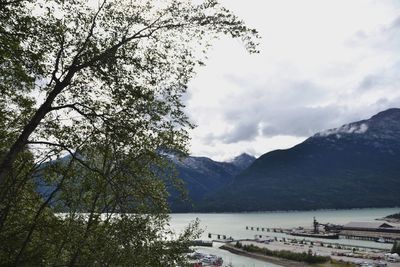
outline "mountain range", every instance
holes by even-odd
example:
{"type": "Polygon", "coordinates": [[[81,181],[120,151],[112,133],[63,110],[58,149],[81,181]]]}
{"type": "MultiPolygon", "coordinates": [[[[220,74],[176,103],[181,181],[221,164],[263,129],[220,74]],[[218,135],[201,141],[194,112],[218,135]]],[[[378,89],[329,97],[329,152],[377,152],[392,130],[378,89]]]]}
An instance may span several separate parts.
{"type": "MultiPolygon", "coordinates": [[[[331,129],[318,133],[299,144],[289,149],[271,151],[256,159],[248,155],[242,155],[231,162],[216,162],[206,158],[188,157],[182,161],[174,160],[182,179],[186,183],[189,193],[193,200],[193,211],[212,212],[221,212],[285,210],[328,209],[375,207],[400,206],[400,109],[390,109],[379,113],[369,119],[347,124],[335,129],[331,129]]],[[[183,210],[188,210],[188,205],[183,210]]]]}
{"type": "Polygon", "coordinates": [[[182,201],[177,191],[171,191],[170,204],[173,211],[178,212],[191,211],[196,205],[215,193],[225,186],[232,182],[234,178],[253,163],[256,158],[244,153],[236,157],[232,160],[228,162],[218,162],[206,157],[197,157],[189,156],[182,159],[171,153],[165,155],[175,166],[180,178],[183,182],[188,193],[189,201],[182,201]]]}
{"type": "MultiPolygon", "coordinates": [[[[347,124],[340,127],[319,132],[297,145],[289,149],[271,151],[257,158],[247,154],[242,154],[227,162],[218,162],[206,157],[189,156],[185,158],[181,158],[172,153],[163,154],[176,168],[178,175],[188,192],[189,201],[182,201],[178,191],[171,189],[169,201],[172,212],[228,212],[290,210],[333,209],[400,206],[400,109],[390,109],[379,113],[369,119],[347,124]]],[[[38,191],[43,195],[53,187],[50,185],[38,185],[38,191]]]]}

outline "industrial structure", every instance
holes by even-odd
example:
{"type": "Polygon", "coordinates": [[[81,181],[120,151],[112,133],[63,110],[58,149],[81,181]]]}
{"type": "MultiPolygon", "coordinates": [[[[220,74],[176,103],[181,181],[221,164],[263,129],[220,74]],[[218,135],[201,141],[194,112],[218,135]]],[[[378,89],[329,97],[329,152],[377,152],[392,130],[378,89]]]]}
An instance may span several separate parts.
{"type": "Polygon", "coordinates": [[[339,234],[343,238],[351,239],[368,240],[382,242],[393,242],[396,240],[400,240],[400,227],[396,227],[390,224],[383,222],[351,222],[343,225],[342,229],[339,234]]]}

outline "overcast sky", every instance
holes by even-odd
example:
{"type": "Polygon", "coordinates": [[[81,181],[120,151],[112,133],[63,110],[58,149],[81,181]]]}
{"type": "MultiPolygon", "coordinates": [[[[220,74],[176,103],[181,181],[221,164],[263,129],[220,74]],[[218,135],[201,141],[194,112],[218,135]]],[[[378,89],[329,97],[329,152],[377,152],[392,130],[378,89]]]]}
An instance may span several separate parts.
{"type": "Polygon", "coordinates": [[[188,114],[198,126],[191,134],[192,138],[191,151],[192,155],[210,157],[216,160],[227,160],[243,152],[258,156],[275,149],[289,148],[321,130],[337,127],[349,122],[367,118],[382,110],[392,107],[400,107],[400,1],[337,0],[225,0],[222,3],[246,21],[249,26],[258,29],[262,37],[260,49],[262,53],[254,55],[247,54],[240,41],[226,38],[218,41],[210,52],[207,65],[199,70],[197,77],[189,84],[189,91],[185,98],[188,114]]]}

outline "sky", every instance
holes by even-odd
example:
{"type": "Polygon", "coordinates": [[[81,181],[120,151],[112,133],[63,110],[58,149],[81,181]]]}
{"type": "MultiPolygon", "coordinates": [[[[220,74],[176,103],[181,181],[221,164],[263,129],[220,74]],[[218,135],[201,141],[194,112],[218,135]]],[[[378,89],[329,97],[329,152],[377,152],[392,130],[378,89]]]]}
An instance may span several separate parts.
{"type": "Polygon", "coordinates": [[[260,42],[260,54],[249,55],[240,41],[224,38],[216,41],[208,56],[205,67],[200,68],[195,78],[190,82],[188,92],[185,96],[186,112],[197,126],[191,133],[191,154],[195,156],[206,156],[215,160],[224,161],[242,153],[247,153],[257,157],[272,150],[289,148],[303,141],[308,137],[320,131],[337,127],[350,122],[366,119],[379,112],[392,107],[400,107],[400,1],[380,0],[223,0],[219,1],[245,21],[248,26],[258,30],[262,38],[260,42]]]}

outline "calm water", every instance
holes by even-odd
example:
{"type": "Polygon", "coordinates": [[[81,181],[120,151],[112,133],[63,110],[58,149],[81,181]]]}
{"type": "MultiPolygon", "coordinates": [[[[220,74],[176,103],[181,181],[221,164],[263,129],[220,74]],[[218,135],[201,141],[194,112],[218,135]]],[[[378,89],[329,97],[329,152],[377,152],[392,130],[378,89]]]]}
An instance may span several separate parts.
{"type": "MultiPolygon", "coordinates": [[[[253,231],[246,230],[246,226],[278,228],[289,228],[301,226],[311,228],[314,215],[320,223],[346,224],[351,221],[373,221],[377,218],[381,218],[390,214],[399,212],[400,208],[375,208],[371,209],[332,210],[304,211],[274,212],[240,213],[201,213],[171,214],[171,226],[178,232],[185,228],[184,227],[197,218],[200,219],[201,227],[204,231],[200,239],[209,240],[208,233],[230,236],[236,239],[245,238],[253,238],[257,232],[253,231]]],[[[236,266],[252,266],[256,267],[269,266],[278,266],[275,265],[231,254],[231,253],[216,248],[202,248],[201,251],[221,255],[226,263],[231,262],[236,266]]],[[[335,241],[344,244],[351,244],[372,247],[390,248],[391,244],[384,244],[366,241],[342,240],[335,241]]],[[[273,233],[261,232],[257,233],[267,235],[273,236],[273,233]]],[[[217,239],[214,235],[212,239],[217,239]]]]}

